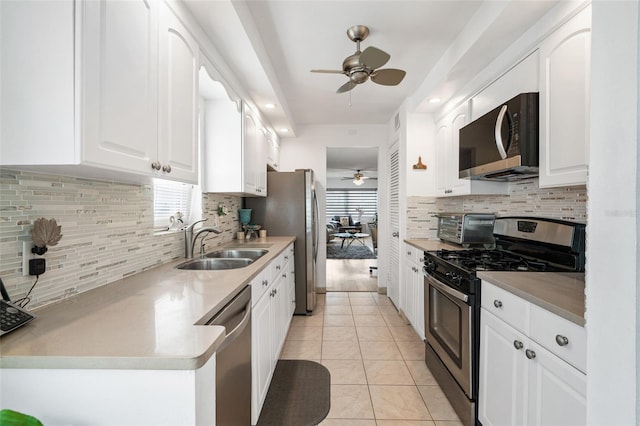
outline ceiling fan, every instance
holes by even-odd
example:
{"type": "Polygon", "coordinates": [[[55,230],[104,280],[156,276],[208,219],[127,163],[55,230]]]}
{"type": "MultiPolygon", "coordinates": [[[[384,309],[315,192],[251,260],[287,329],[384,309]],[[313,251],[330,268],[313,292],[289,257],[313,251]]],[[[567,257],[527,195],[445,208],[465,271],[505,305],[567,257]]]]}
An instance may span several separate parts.
{"type": "Polygon", "coordinates": [[[364,176],[361,172],[361,170],[357,170],[352,177],[343,177],[342,180],[349,180],[353,179],[353,183],[358,186],[362,185],[363,184],[365,179],[368,179],[377,180],[377,177],[370,177],[364,176]]]}
{"type": "Polygon", "coordinates": [[[405,70],[391,68],[383,69],[378,69],[388,62],[390,58],[389,54],[375,47],[371,46],[367,47],[364,51],[360,52],[360,42],[364,40],[369,34],[369,27],[362,25],[355,25],[347,30],[347,34],[350,40],[354,41],[357,45],[355,53],[344,59],[342,66],[342,70],[330,70],[314,69],[310,72],[319,73],[334,73],[343,74],[349,77],[349,81],[338,88],[336,93],[343,93],[351,90],[359,84],[366,82],[369,78],[374,82],[381,85],[394,86],[400,84],[406,74],[405,70]]]}

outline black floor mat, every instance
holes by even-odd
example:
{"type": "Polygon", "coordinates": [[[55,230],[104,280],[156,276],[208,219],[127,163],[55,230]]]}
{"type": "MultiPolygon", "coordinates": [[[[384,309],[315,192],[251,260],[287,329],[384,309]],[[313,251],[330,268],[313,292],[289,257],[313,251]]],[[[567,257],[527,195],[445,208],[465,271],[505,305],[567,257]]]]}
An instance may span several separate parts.
{"type": "Polygon", "coordinates": [[[330,405],[330,373],[325,367],[316,362],[305,360],[279,360],[276,367],[258,422],[257,426],[310,426],[319,424],[329,413],[330,405]]]}

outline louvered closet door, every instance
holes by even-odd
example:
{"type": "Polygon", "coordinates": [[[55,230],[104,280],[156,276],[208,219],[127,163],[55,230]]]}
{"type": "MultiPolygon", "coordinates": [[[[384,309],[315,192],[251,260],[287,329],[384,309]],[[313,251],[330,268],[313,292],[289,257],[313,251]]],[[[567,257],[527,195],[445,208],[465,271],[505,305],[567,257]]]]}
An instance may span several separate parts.
{"type": "Polygon", "coordinates": [[[399,219],[399,154],[397,144],[394,144],[390,151],[389,162],[389,215],[389,228],[391,235],[389,241],[389,267],[388,274],[387,293],[397,307],[399,304],[399,248],[400,244],[399,231],[400,226],[399,219]]]}

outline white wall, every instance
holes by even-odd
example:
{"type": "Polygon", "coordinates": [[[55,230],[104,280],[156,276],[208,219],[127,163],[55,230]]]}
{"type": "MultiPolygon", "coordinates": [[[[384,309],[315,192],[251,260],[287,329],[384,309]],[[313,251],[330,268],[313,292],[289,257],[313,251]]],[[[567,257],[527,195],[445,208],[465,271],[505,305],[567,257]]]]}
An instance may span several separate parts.
{"type": "Polygon", "coordinates": [[[640,418],[638,412],[639,354],[638,343],[638,226],[638,108],[639,11],[637,1],[594,1],[593,6],[592,53],[591,134],[588,192],[587,264],[586,279],[586,325],[588,334],[587,353],[587,422],[591,425],[637,425],[640,418]]]}
{"type": "MultiPolygon", "coordinates": [[[[280,171],[288,171],[300,168],[309,168],[315,170],[316,180],[322,185],[318,193],[320,230],[324,230],[326,226],[325,209],[325,194],[324,190],[327,186],[326,169],[326,148],[331,147],[379,147],[378,164],[379,175],[379,192],[387,190],[380,182],[385,182],[383,171],[385,162],[387,125],[300,125],[297,129],[298,137],[281,139],[280,166],[280,171]]],[[[324,249],[326,242],[326,232],[320,232],[318,260],[318,286],[323,292],[326,287],[326,253],[324,249]]],[[[386,205],[382,204],[387,197],[379,197],[379,220],[382,221],[386,205]]],[[[384,269],[379,260],[379,286],[383,287],[387,286],[382,282],[382,274],[380,268],[384,269]]]]}

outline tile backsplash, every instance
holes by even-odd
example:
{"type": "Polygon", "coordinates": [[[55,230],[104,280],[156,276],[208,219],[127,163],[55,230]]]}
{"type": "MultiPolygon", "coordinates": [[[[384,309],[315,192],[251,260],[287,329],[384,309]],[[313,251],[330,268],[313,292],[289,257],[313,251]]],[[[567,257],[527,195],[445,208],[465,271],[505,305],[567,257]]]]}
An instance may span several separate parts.
{"type": "Polygon", "coordinates": [[[524,181],[509,183],[509,195],[481,195],[439,198],[431,197],[408,197],[407,204],[407,234],[405,238],[437,238],[437,222],[434,217],[437,213],[446,212],[455,212],[494,213],[498,216],[512,216],[517,215],[543,217],[587,223],[587,217],[586,207],[587,201],[587,194],[586,185],[579,186],[552,188],[539,188],[538,178],[524,181]]]}
{"type": "MultiPolygon", "coordinates": [[[[31,241],[30,233],[34,221],[40,217],[53,218],[62,226],[62,238],[58,245],[50,247],[45,256],[47,267],[31,295],[30,308],[49,303],[117,280],[184,256],[184,232],[153,232],[153,191],[150,185],[132,185],[0,169],[0,275],[12,299],[23,297],[34,283],[35,277],[22,275],[22,241],[31,241]]],[[[209,248],[232,240],[239,227],[237,210],[241,205],[243,198],[221,194],[202,194],[203,218],[208,218],[208,225],[216,222],[218,204],[224,203],[230,214],[218,218],[224,233],[218,235],[210,234],[206,240],[209,248]]]]}

